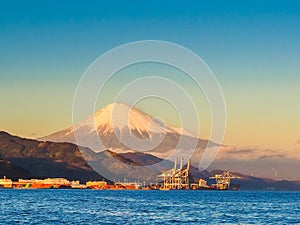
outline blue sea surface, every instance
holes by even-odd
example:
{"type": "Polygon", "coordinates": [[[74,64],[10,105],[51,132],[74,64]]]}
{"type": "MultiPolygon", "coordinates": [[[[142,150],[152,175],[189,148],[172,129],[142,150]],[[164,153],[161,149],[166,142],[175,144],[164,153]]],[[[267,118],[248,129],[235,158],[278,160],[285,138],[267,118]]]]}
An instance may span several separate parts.
{"type": "Polygon", "coordinates": [[[0,191],[0,223],[3,224],[218,224],[222,223],[231,224],[300,224],[300,192],[265,192],[243,191],[126,191],[104,190],[72,190],[50,189],[24,190],[14,189],[4,189],[0,191]]]}

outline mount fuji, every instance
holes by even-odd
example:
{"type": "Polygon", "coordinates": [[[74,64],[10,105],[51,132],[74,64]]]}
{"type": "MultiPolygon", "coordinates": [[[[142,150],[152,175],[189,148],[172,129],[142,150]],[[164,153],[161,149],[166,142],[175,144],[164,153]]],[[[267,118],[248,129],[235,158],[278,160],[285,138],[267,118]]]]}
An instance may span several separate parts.
{"type": "Polygon", "coordinates": [[[43,141],[64,142],[68,142],[89,148],[96,152],[107,150],[119,153],[134,152],[144,152],[153,155],[157,157],[164,158],[175,151],[184,157],[189,152],[193,151],[195,158],[201,157],[203,150],[210,142],[193,135],[185,129],[173,127],[163,123],[162,121],[140,111],[135,108],[123,103],[112,103],[99,110],[81,122],[68,128],[38,139],[43,141]]]}

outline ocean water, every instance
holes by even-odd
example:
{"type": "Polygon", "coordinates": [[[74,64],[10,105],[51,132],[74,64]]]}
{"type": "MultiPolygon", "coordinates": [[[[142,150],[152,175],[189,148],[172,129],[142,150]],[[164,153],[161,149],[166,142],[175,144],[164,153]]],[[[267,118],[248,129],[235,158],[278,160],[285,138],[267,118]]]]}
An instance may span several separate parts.
{"type": "Polygon", "coordinates": [[[4,189],[0,191],[0,223],[3,224],[218,224],[222,223],[227,224],[300,224],[300,192],[270,192],[224,191],[148,191],[70,190],[49,189],[43,190],[26,190],[4,189]]]}

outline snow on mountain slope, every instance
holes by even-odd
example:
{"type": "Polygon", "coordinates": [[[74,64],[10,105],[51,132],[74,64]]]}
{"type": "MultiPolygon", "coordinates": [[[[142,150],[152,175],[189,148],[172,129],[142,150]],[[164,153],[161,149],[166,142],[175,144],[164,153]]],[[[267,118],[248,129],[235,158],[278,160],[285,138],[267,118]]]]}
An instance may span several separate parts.
{"type": "Polygon", "coordinates": [[[184,129],[172,127],[165,124],[159,120],[148,115],[128,105],[121,103],[113,103],[99,110],[82,122],[76,125],[41,138],[38,139],[59,142],[69,142],[78,144],[82,146],[90,148],[97,152],[108,149],[120,153],[136,151],[146,151],[151,154],[162,157],[166,154],[168,154],[176,149],[183,150],[187,149],[188,150],[195,148],[205,148],[207,141],[194,136],[184,129]]]}

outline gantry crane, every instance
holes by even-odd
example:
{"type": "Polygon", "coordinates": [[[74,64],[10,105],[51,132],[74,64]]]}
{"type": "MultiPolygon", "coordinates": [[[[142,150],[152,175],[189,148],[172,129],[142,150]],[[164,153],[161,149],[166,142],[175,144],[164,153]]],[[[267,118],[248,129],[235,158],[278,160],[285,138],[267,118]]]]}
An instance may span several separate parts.
{"type": "Polygon", "coordinates": [[[216,184],[215,184],[217,189],[221,190],[225,190],[230,189],[230,183],[231,179],[238,179],[241,177],[235,176],[234,176],[227,171],[226,171],[221,174],[217,174],[212,177],[209,178],[214,179],[216,179],[216,184]]]}
{"type": "Polygon", "coordinates": [[[189,189],[189,174],[190,164],[190,160],[189,160],[185,169],[183,169],[183,159],[181,159],[180,166],[177,170],[177,167],[178,159],[176,159],[174,163],[174,168],[160,175],[160,177],[163,177],[163,188],[164,190],[179,189],[189,189]]]}

